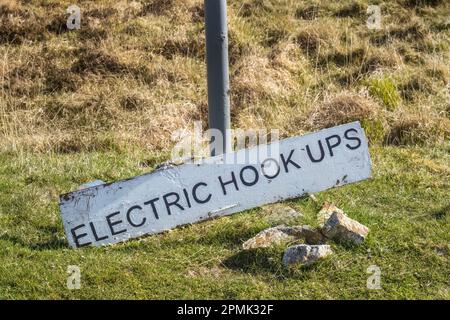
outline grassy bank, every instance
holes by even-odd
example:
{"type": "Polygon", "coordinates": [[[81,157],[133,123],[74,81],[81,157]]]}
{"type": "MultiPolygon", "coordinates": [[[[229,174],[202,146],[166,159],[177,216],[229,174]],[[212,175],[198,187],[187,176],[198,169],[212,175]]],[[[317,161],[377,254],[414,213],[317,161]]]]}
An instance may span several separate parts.
{"type": "MultiPolygon", "coordinates": [[[[202,121],[205,128],[207,124],[207,107],[203,0],[81,1],[77,2],[81,10],[81,30],[70,30],[66,26],[68,1],[55,0],[27,1],[3,0],[0,11],[0,78],[2,82],[0,100],[0,150],[21,150],[64,153],[125,148],[131,145],[155,152],[167,152],[172,147],[171,134],[178,129],[190,129],[194,121],[202,121]]],[[[442,143],[450,135],[449,105],[450,61],[450,6],[447,1],[378,1],[381,11],[382,30],[371,30],[366,26],[368,1],[229,0],[232,124],[238,128],[276,128],[285,137],[355,120],[361,120],[373,144],[386,143],[392,145],[442,143]]]]}

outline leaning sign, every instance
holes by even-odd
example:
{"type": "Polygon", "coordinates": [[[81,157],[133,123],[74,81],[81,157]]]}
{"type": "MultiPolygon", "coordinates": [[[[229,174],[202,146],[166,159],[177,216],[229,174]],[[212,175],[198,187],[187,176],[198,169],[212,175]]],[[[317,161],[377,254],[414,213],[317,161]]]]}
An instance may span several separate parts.
{"type": "Polygon", "coordinates": [[[148,234],[159,233],[172,228],[234,213],[266,204],[300,196],[355,182],[369,178],[371,174],[371,161],[364,132],[358,121],[303,136],[294,137],[277,142],[277,155],[268,155],[264,158],[252,157],[261,151],[261,146],[242,150],[210,158],[201,163],[168,167],[130,179],[96,186],[66,194],[60,197],[60,209],[69,244],[73,247],[96,246],[116,243],[148,234]],[[258,160],[237,163],[231,160],[241,157],[258,160]]]}

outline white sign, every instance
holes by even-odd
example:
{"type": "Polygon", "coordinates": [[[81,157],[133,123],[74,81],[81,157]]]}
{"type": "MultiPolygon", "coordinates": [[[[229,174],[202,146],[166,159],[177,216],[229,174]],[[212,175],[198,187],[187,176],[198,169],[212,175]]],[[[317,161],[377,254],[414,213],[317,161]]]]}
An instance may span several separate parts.
{"type": "Polygon", "coordinates": [[[277,149],[279,154],[245,164],[232,164],[231,160],[244,154],[251,158],[258,153],[262,145],[211,158],[199,164],[188,164],[160,169],[154,172],[130,179],[107,184],[98,185],[60,196],[60,206],[62,218],[69,243],[72,247],[95,246],[110,244],[145,235],[159,233],[179,226],[230,214],[263,205],[316,192],[369,178],[371,174],[371,166],[367,143],[363,130],[358,121],[303,136],[289,138],[278,142],[277,149]]]}

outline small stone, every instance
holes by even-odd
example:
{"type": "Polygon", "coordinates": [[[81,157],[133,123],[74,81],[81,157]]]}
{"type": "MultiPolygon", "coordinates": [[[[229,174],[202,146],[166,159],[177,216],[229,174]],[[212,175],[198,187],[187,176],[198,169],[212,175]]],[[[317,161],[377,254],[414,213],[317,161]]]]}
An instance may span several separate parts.
{"type": "Polygon", "coordinates": [[[302,214],[294,209],[288,206],[281,204],[277,203],[277,204],[268,205],[263,207],[262,213],[266,220],[270,225],[275,226],[281,224],[288,224],[294,222],[297,218],[302,216],[302,214]]]}
{"type": "Polygon", "coordinates": [[[302,235],[305,240],[306,243],[312,245],[318,245],[323,244],[325,243],[327,239],[318,231],[307,225],[303,225],[305,226],[302,226],[302,235]]]}
{"type": "Polygon", "coordinates": [[[352,244],[357,245],[361,244],[365,239],[369,231],[368,228],[357,221],[350,218],[343,213],[338,212],[334,212],[331,216],[326,222],[322,229],[322,234],[327,237],[338,242],[348,243],[352,244]]]}
{"type": "Polygon", "coordinates": [[[309,194],[309,198],[315,203],[318,203],[319,202],[317,198],[314,194],[309,194]]]}
{"type": "Polygon", "coordinates": [[[297,263],[305,265],[309,265],[332,254],[333,253],[329,245],[310,245],[300,244],[287,248],[284,254],[282,262],[286,266],[297,263]]]}
{"type": "Polygon", "coordinates": [[[327,239],[322,235],[320,231],[313,229],[311,226],[307,225],[303,225],[303,226],[281,227],[279,227],[280,229],[281,230],[289,235],[293,236],[297,238],[303,238],[307,244],[314,245],[323,244],[325,243],[327,239]]]}
{"type": "Polygon", "coordinates": [[[344,214],[344,210],[340,209],[333,204],[328,202],[325,202],[323,206],[319,212],[317,217],[320,226],[323,226],[325,223],[331,216],[335,212],[344,214]]]}
{"type": "Polygon", "coordinates": [[[269,247],[276,244],[280,244],[286,242],[294,240],[294,236],[290,235],[282,230],[286,226],[279,226],[264,230],[259,233],[254,237],[246,241],[243,245],[243,249],[246,250],[269,247]]]}

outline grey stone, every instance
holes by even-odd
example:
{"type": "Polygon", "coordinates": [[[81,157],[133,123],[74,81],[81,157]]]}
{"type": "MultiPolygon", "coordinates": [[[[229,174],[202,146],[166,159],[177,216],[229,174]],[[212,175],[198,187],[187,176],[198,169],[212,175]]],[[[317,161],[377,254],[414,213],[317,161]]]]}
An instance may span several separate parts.
{"type": "Polygon", "coordinates": [[[288,206],[278,203],[277,204],[267,205],[262,208],[262,214],[265,219],[270,225],[275,226],[281,224],[289,224],[294,222],[297,218],[302,216],[302,214],[294,209],[288,206]]]}
{"type": "Polygon", "coordinates": [[[338,212],[334,212],[326,222],[322,229],[322,234],[328,238],[338,242],[348,243],[352,244],[357,245],[361,244],[365,239],[370,229],[368,228],[357,221],[350,218],[343,213],[338,212]]]}
{"type": "Polygon", "coordinates": [[[284,265],[288,266],[294,264],[298,264],[309,265],[315,263],[317,260],[325,258],[333,253],[329,245],[313,245],[299,244],[301,245],[292,246],[286,249],[282,261],[284,265]]]}
{"type": "Polygon", "coordinates": [[[308,225],[303,225],[301,226],[283,227],[279,227],[282,231],[289,235],[294,236],[294,237],[304,239],[307,244],[315,245],[319,244],[323,244],[325,243],[327,239],[322,235],[320,231],[316,230],[310,226],[308,225]]]}
{"type": "Polygon", "coordinates": [[[290,235],[283,230],[284,226],[280,226],[272,228],[266,229],[262,231],[252,238],[243,243],[243,249],[246,250],[269,247],[276,244],[280,244],[286,242],[294,240],[294,236],[290,235]]]}
{"type": "Polygon", "coordinates": [[[337,207],[333,204],[328,202],[325,202],[318,214],[317,218],[320,226],[323,226],[328,219],[330,218],[333,213],[337,212],[338,213],[342,213],[343,215],[344,211],[343,210],[337,207]]]}

